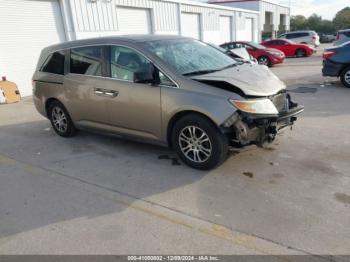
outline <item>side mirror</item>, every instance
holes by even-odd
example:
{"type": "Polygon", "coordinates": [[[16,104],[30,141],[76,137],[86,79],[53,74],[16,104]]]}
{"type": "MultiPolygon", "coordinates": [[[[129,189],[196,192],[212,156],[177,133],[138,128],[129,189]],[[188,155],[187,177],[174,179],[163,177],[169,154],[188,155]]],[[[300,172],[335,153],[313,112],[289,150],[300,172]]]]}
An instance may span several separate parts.
{"type": "Polygon", "coordinates": [[[157,84],[156,69],[153,65],[154,64],[149,64],[149,66],[143,70],[142,71],[134,72],[134,83],[154,84],[157,84]]]}

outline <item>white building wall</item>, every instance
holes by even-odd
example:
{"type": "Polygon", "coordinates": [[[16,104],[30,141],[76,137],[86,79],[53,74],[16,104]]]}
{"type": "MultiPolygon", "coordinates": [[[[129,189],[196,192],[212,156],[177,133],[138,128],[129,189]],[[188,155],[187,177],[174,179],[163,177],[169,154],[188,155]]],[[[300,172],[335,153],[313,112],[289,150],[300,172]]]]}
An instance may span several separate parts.
{"type": "Polygon", "coordinates": [[[261,0],[241,2],[236,2],[232,1],[226,2],[220,2],[220,0],[215,1],[211,1],[211,3],[221,4],[219,5],[251,10],[258,11],[260,15],[259,14],[259,19],[257,28],[259,37],[261,37],[261,32],[264,31],[265,17],[265,12],[272,12],[273,16],[272,26],[274,31],[278,31],[280,23],[280,14],[284,14],[286,17],[286,31],[290,30],[290,8],[273,2],[269,0],[261,0]]]}
{"type": "Polygon", "coordinates": [[[259,16],[257,12],[237,9],[182,0],[121,0],[109,0],[111,1],[101,0],[94,1],[86,0],[61,0],[61,4],[66,22],[67,39],[71,40],[110,35],[118,35],[122,34],[118,25],[117,8],[122,7],[146,8],[150,10],[152,23],[152,33],[159,34],[181,34],[181,12],[196,13],[200,15],[201,31],[201,40],[217,44],[220,44],[220,25],[219,19],[220,15],[228,16],[232,18],[232,40],[236,40],[236,36],[241,31],[244,26],[244,17],[250,17],[254,19],[254,35],[255,41],[258,41],[258,23],[259,16]]]}
{"type": "Polygon", "coordinates": [[[272,12],[273,14],[273,30],[277,32],[280,24],[280,14],[285,14],[286,18],[287,30],[289,30],[290,16],[290,9],[287,7],[279,5],[266,1],[261,1],[260,4],[260,11],[261,15],[260,19],[260,30],[263,30],[263,28],[265,21],[265,12],[272,12]]]}
{"type": "Polygon", "coordinates": [[[242,12],[237,12],[236,23],[236,39],[245,40],[240,38],[239,39],[239,35],[244,33],[246,26],[246,19],[249,18],[253,19],[253,37],[252,41],[258,42],[260,40],[259,37],[259,17],[261,17],[257,14],[242,12]]]}
{"type": "Polygon", "coordinates": [[[259,2],[261,1],[251,1],[247,2],[220,2],[216,3],[219,4],[223,6],[226,6],[239,8],[246,9],[250,10],[259,11],[259,2]]]}

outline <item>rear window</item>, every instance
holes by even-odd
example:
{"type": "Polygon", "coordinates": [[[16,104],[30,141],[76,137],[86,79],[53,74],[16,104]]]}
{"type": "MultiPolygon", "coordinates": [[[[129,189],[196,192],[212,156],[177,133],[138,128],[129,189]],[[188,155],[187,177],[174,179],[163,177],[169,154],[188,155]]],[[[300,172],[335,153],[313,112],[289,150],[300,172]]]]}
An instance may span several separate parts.
{"type": "Polygon", "coordinates": [[[70,73],[98,76],[102,76],[102,62],[103,46],[90,46],[88,47],[72,48],[70,55],[70,73]]]}
{"type": "Polygon", "coordinates": [[[40,71],[50,73],[63,75],[64,73],[64,67],[65,55],[63,51],[59,51],[57,52],[51,53],[44,63],[40,71]]]}

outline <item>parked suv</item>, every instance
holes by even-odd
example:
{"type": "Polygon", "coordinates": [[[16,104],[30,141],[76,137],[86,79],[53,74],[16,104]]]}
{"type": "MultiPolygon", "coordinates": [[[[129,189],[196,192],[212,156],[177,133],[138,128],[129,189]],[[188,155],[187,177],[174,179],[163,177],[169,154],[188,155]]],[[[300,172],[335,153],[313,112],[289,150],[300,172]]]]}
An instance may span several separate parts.
{"type": "Polygon", "coordinates": [[[298,114],[303,111],[303,107],[291,101],[290,95],[286,93],[285,85],[265,67],[239,62],[218,50],[200,41],[182,37],[172,36],[139,35],[90,39],[64,43],[48,47],[42,51],[33,79],[33,97],[36,108],[43,115],[49,118],[56,133],[62,137],[75,136],[77,129],[94,129],[155,142],[173,147],[183,162],[194,168],[203,169],[210,169],[221,163],[227,157],[229,146],[255,144],[259,145],[273,141],[278,131],[282,128],[293,124],[298,114]]]}
{"type": "Polygon", "coordinates": [[[320,45],[320,38],[318,34],[314,31],[295,31],[293,32],[289,32],[278,36],[278,38],[287,39],[291,40],[297,43],[308,44],[316,47],[320,45]]]}
{"type": "Polygon", "coordinates": [[[336,39],[334,42],[334,46],[337,46],[349,41],[350,41],[350,29],[345,29],[347,30],[341,30],[337,32],[336,39]]]}
{"type": "Polygon", "coordinates": [[[326,49],[323,55],[323,67],[322,71],[324,76],[329,76],[340,77],[341,81],[345,87],[350,88],[350,41],[336,47],[326,49]]]}

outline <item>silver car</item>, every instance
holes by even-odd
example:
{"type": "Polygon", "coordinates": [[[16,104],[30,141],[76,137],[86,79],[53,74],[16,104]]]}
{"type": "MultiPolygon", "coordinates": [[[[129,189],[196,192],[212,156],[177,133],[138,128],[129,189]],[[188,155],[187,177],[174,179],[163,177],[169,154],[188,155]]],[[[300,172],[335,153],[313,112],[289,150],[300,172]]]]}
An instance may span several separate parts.
{"type": "Polygon", "coordinates": [[[33,80],[33,96],[36,108],[43,115],[49,118],[56,133],[61,136],[68,137],[75,135],[78,129],[93,129],[153,142],[174,148],[182,161],[196,169],[211,169],[223,162],[227,156],[230,147],[255,144],[260,146],[273,140],[280,129],[293,124],[297,116],[304,108],[291,101],[290,95],[286,91],[285,86],[267,67],[238,62],[215,48],[200,41],[184,37],[170,36],[139,35],[90,39],[63,43],[45,48],[41,53],[33,80]]]}
{"type": "Polygon", "coordinates": [[[307,44],[317,47],[320,45],[320,38],[318,34],[314,31],[295,31],[291,32],[288,32],[277,37],[283,39],[288,39],[293,41],[297,43],[307,44]]]}

